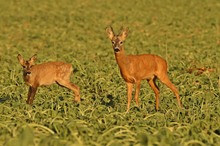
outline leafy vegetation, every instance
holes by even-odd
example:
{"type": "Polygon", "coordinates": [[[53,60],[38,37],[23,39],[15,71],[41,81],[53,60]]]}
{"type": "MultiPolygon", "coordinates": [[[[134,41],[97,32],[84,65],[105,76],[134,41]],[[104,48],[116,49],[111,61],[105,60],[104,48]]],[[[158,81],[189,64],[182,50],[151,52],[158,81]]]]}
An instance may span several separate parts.
{"type": "Polygon", "coordinates": [[[220,63],[220,2],[216,0],[182,0],[176,1],[172,0],[156,1],[149,0],[133,1],[120,0],[120,1],[82,0],[49,0],[45,1],[33,0],[25,0],[19,1],[9,0],[0,2],[0,61],[1,65],[0,76],[0,145],[12,146],[37,145],[78,145],[106,145],[110,146],[125,145],[170,145],[174,146],[178,145],[189,146],[220,145],[220,63]],[[169,65],[169,76],[173,83],[178,87],[184,107],[181,111],[178,107],[175,98],[170,90],[158,81],[160,92],[160,110],[156,113],[154,94],[147,83],[143,81],[140,96],[140,108],[136,107],[133,100],[130,113],[125,113],[127,104],[126,87],[118,69],[110,43],[105,34],[105,27],[113,25],[116,31],[123,25],[130,28],[130,33],[125,45],[126,53],[131,54],[151,53],[159,55],[166,59],[169,65]],[[28,87],[24,83],[22,77],[22,69],[16,58],[19,52],[27,59],[36,53],[38,57],[38,63],[57,60],[72,63],[74,68],[74,74],[71,80],[80,86],[82,100],[80,104],[73,103],[73,94],[68,90],[55,85],[39,88],[32,106],[26,104],[28,87]],[[212,73],[207,70],[198,75],[196,71],[188,73],[189,68],[204,68],[211,69],[212,73]]]}

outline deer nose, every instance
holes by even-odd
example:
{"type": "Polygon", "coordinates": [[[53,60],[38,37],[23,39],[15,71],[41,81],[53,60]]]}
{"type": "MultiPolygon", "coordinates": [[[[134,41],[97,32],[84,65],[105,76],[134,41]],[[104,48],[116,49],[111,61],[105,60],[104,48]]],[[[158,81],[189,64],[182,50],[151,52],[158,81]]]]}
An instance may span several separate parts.
{"type": "Polygon", "coordinates": [[[114,53],[115,51],[116,53],[120,51],[119,47],[115,47],[114,49],[114,53]]]}
{"type": "Polygon", "coordinates": [[[32,72],[28,71],[24,73],[25,76],[30,75],[32,74],[30,73],[32,72]]]}

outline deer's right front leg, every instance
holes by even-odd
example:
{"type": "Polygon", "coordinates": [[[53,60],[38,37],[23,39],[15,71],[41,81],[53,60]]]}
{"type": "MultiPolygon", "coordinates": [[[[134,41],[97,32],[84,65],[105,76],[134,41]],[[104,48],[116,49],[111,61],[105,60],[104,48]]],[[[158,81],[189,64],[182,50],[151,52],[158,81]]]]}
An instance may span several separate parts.
{"type": "Polygon", "coordinates": [[[27,104],[32,104],[37,90],[37,87],[34,87],[30,86],[29,88],[28,95],[27,104]]]}
{"type": "Polygon", "coordinates": [[[130,107],[130,105],[132,97],[132,92],[133,84],[131,83],[126,83],[127,87],[127,96],[128,100],[127,107],[127,113],[129,111],[130,107]]]}

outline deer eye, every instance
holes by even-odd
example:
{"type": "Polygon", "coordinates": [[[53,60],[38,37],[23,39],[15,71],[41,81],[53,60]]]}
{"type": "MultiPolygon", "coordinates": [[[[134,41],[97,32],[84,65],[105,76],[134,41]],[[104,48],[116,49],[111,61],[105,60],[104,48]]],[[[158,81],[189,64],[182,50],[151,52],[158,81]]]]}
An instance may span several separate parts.
{"type": "Polygon", "coordinates": [[[112,41],[113,46],[115,43],[115,41],[112,41]]]}
{"type": "Polygon", "coordinates": [[[124,43],[122,41],[118,43],[121,45],[124,43]]]}

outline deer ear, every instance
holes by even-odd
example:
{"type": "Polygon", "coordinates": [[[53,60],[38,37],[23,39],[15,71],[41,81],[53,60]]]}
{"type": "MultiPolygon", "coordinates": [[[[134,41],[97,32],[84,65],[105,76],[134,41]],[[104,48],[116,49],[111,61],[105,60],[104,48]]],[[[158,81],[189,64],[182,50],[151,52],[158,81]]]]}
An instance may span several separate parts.
{"type": "Polygon", "coordinates": [[[17,57],[17,58],[19,62],[22,66],[24,65],[25,61],[21,55],[19,53],[17,57]]]}
{"type": "Polygon", "coordinates": [[[32,66],[34,63],[37,59],[36,56],[38,56],[36,54],[34,55],[29,59],[29,62],[32,66]]]}
{"type": "Polygon", "coordinates": [[[107,35],[110,40],[112,40],[114,36],[114,32],[112,27],[110,26],[111,27],[107,27],[106,30],[107,35]]]}
{"type": "Polygon", "coordinates": [[[130,28],[125,28],[121,27],[121,31],[120,36],[121,36],[124,41],[128,35],[129,29],[130,28]]]}

